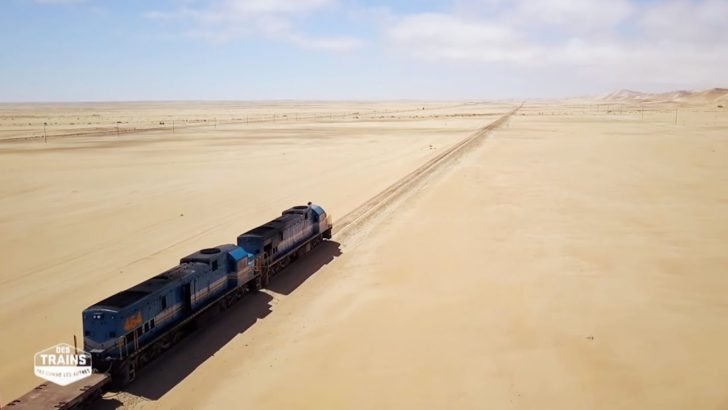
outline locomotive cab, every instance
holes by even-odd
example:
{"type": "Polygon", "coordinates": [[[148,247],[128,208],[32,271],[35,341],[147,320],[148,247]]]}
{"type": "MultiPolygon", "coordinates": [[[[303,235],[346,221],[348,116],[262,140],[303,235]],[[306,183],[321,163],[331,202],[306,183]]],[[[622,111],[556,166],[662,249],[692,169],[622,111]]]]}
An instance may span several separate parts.
{"type": "Polygon", "coordinates": [[[92,308],[84,311],[83,316],[84,342],[86,346],[92,353],[94,350],[101,351],[111,346],[120,333],[118,317],[118,312],[108,309],[92,308]]]}
{"type": "Polygon", "coordinates": [[[327,239],[331,239],[332,224],[329,217],[326,213],[323,208],[314,204],[309,205],[309,206],[313,213],[314,221],[318,227],[318,232],[322,233],[323,237],[327,239]]]}

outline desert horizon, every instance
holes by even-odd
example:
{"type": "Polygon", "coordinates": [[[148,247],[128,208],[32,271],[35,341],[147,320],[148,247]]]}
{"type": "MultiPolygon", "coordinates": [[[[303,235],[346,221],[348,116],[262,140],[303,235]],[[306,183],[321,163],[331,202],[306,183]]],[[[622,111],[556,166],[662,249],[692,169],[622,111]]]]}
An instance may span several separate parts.
{"type": "MultiPolygon", "coordinates": [[[[159,131],[195,127],[204,127],[240,123],[296,121],[326,116],[352,117],[367,116],[373,119],[382,117],[410,113],[412,118],[420,118],[419,109],[433,109],[443,105],[472,104],[487,102],[517,103],[528,99],[496,99],[492,100],[456,101],[399,100],[383,101],[309,101],[305,100],[257,101],[141,101],[89,102],[0,103],[0,121],[4,122],[0,135],[0,141],[8,142],[18,140],[93,135],[116,135],[155,130],[159,131]],[[347,104],[351,111],[316,112],[316,107],[328,107],[347,104]],[[184,106],[194,106],[198,111],[201,103],[207,110],[192,112],[184,110],[184,106]],[[165,112],[160,109],[170,105],[175,107],[175,112],[165,112]],[[143,108],[145,112],[142,116],[136,115],[133,110],[143,108]],[[40,115],[32,109],[41,109],[45,113],[40,115]],[[264,107],[277,109],[266,113],[264,107]],[[374,105],[381,107],[379,111],[370,106],[374,105]],[[110,118],[101,119],[101,113],[110,118]]],[[[641,112],[663,109],[665,104],[672,103],[689,107],[715,103],[717,109],[723,108],[722,103],[728,102],[728,89],[716,87],[698,91],[671,91],[656,93],[646,93],[622,89],[597,97],[588,97],[552,99],[530,99],[536,102],[560,102],[581,103],[593,106],[613,102],[628,106],[639,103],[641,112]]]]}
{"type": "Polygon", "coordinates": [[[524,100],[551,101],[556,101],[582,98],[587,100],[634,99],[638,100],[651,99],[662,101],[690,98],[698,100],[712,100],[721,98],[728,88],[721,85],[711,87],[690,89],[664,89],[660,91],[645,91],[628,88],[617,88],[599,93],[575,95],[556,97],[532,96],[486,98],[462,98],[428,99],[400,97],[396,98],[363,99],[359,98],[351,99],[340,99],[290,98],[256,99],[235,98],[221,99],[168,99],[112,100],[58,100],[36,101],[10,100],[0,101],[0,105],[34,105],[57,104],[69,105],[74,104],[93,104],[160,103],[257,103],[294,103],[298,102],[311,103],[329,103],[333,102],[346,103],[387,102],[393,103],[402,102],[447,102],[470,101],[474,102],[483,101],[520,101],[524,100]]]}

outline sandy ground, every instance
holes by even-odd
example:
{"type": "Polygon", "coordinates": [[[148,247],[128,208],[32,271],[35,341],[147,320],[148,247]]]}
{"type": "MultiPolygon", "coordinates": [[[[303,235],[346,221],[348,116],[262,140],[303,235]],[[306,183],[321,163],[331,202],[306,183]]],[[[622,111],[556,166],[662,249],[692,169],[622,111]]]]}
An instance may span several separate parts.
{"type": "Polygon", "coordinates": [[[409,101],[384,103],[376,102],[288,102],[164,102],[80,103],[54,103],[0,104],[0,141],[25,141],[81,135],[113,136],[152,130],[168,133],[195,128],[207,131],[222,126],[236,125],[243,126],[277,123],[302,126],[312,123],[338,120],[368,120],[419,119],[425,117],[455,117],[466,115],[483,114],[482,110],[473,110],[474,104],[459,102],[413,102],[409,101]]]}
{"type": "MultiPolygon", "coordinates": [[[[179,258],[203,247],[233,242],[238,234],[277,216],[282,209],[311,200],[322,204],[335,216],[348,212],[420,164],[506,110],[506,105],[441,103],[298,104],[297,109],[325,113],[313,120],[283,118],[294,109],[285,103],[256,107],[254,112],[277,121],[182,128],[115,135],[86,135],[0,143],[0,245],[7,253],[0,261],[0,322],[4,343],[0,353],[0,403],[6,403],[39,383],[32,372],[33,352],[60,342],[71,342],[74,334],[81,335],[80,311],[101,299],[175,265],[179,258]],[[337,115],[365,110],[387,112],[387,116],[337,115]]],[[[198,117],[211,119],[219,111],[230,110],[230,103],[204,106],[195,111],[196,104],[124,104],[99,105],[28,105],[0,108],[0,117],[14,111],[35,109],[30,115],[64,118],[91,113],[107,124],[117,117],[108,112],[130,112],[136,117],[150,117],[165,113],[196,112],[198,117]]],[[[243,108],[236,115],[247,116],[243,108]]]]}
{"type": "MultiPolygon", "coordinates": [[[[728,216],[728,114],[712,106],[683,108],[675,125],[673,105],[655,106],[646,115],[637,105],[618,109],[573,100],[567,104],[530,103],[507,124],[450,166],[435,173],[365,225],[351,227],[276,278],[269,290],[252,296],[198,334],[182,342],[120,394],[107,396],[98,408],[371,408],[725,408],[728,404],[725,376],[728,372],[726,312],[728,216]]],[[[192,129],[171,138],[163,132],[120,137],[120,141],[62,139],[47,144],[9,143],[0,147],[2,206],[0,212],[1,245],[10,251],[2,261],[1,324],[6,341],[2,350],[2,399],[20,394],[35,383],[29,362],[33,352],[80,332],[79,310],[97,299],[172,265],[177,257],[205,245],[231,241],[235,234],[293,203],[313,199],[342,216],[443,149],[496,117],[447,114],[506,111],[506,106],[474,106],[431,107],[432,117],[414,118],[411,112],[389,119],[342,118],[325,121],[229,125],[229,132],[192,129]]]]}

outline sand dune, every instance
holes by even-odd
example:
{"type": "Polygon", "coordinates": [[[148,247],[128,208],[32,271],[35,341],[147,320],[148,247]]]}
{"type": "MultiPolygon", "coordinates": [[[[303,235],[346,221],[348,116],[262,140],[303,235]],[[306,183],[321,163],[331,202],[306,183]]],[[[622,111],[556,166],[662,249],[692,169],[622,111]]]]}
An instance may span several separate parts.
{"type": "Polygon", "coordinates": [[[602,97],[601,100],[606,101],[639,102],[678,102],[696,104],[702,104],[714,102],[721,102],[728,101],[728,89],[722,88],[713,88],[702,91],[687,91],[683,90],[660,93],[647,93],[625,89],[614,92],[602,97]]]}

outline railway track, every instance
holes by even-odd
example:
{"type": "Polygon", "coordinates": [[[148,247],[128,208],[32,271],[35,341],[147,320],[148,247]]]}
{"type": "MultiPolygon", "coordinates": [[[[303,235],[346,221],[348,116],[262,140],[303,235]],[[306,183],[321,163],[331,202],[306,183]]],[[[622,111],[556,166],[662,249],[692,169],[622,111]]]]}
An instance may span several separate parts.
{"type": "Polygon", "coordinates": [[[347,229],[365,221],[376,211],[385,207],[398,197],[407,192],[419,181],[467,150],[477,142],[502,125],[524,105],[522,104],[460,141],[413,171],[344,216],[335,222],[333,233],[334,237],[340,237],[347,229]]]}

